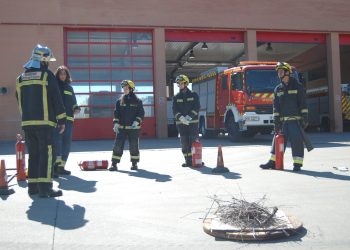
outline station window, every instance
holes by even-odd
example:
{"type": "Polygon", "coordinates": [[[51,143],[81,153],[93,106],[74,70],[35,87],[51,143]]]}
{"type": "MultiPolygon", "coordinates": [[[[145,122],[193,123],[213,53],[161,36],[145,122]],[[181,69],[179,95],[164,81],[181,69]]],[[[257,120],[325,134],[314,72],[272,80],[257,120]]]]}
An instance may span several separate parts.
{"type": "Polygon", "coordinates": [[[120,86],[121,81],[127,79],[134,81],[136,86],[135,91],[143,102],[146,113],[146,117],[154,117],[154,93],[153,70],[153,37],[152,32],[145,31],[97,30],[85,30],[67,29],[65,32],[65,63],[70,70],[73,81],[72,85],[76,94],[78,103],[82,108],[78,118],[103,118],[112,117],[116,99],[122,95],[122,90],[120,86]]]}

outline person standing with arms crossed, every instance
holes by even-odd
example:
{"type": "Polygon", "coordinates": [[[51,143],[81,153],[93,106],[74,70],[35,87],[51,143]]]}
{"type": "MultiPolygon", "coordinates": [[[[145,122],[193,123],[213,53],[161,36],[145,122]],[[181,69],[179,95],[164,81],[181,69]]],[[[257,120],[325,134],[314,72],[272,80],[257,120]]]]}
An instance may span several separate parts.
{"type": "Polygon", "coordinates": [[[69,175],[72,173],[64,168],[65,166],[70,152],[70,148],[72,139],[72,134],[74,119],[74,115],[80,113],[80,108],[77,103],[74,91],[71,85],[72,80],[69,71],[67,67],[62,65],[58,67],[56,71],[55,76],[58,82],[59,87],[61,96],[65,107],[67,117],[66,119],[65,130],[61,135],[58,127],[56,130],[55,137],[55,143],[56,159],[55,163],[54,168],[55,173],[62,175],[69,175]]]}
{"type": "Polygon", "coordinates": [[[182,150],[183,155],[185,159],[185,163],[182,164],[182,167],[192,167],[192,144],[194,141],[199,139],[198,122],[198,114],[200,106],[199,98],[197,93],[191,91],[188,87],[189,82],[189,78],[185,75],[178,75],[175,80],[179,88],[179,93],[174,96],[173,101],[173,112],[176,122],[177,128],[180,134],[180,139],[182,150]]]}

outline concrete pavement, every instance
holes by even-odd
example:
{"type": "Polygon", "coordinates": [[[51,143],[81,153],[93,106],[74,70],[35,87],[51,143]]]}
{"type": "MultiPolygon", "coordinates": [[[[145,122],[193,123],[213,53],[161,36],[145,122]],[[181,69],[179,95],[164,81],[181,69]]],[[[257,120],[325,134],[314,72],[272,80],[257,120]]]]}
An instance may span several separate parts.
{"type": "MultiPolygon", "coordinates": [[[[224,138],[204,140],[203,158],[207,167],[193,169],[180,167],[183,161],[177,138],[159,140],[153,139],[141,140],[141,160],[139,171],[130,171],[129,153],[125,150],[118,172],[100,171],[82,172],[77,165],[78,161],[110,159],[113,141],[83,141],[73,142],[71,154],[68,161],[68,169],[72,171],[72,175],[58,178],[54,183],[54,187],[62,188],[64,195],[58,199],[48,199],[30,198],[27,194],[26,184],[10,181],[10,187],[16,192],[8,197],[2,196],[0,200],[0,249],[204,249],[349,249],[350,241],[348,236],[350,212],[350,172],[341,172],[332,167],[350,167],[350,133],[336,134],[310,134],[315,147],[312,152],[306,153],[304,170],[299,173],[291,172],[292,161],[290,149],[286,150],[285,165],[286,171],[260,170],[257,165],[268,160],[271,136],[262,136],[239,143],[233,143],[224,138]],[[254,201],[266,195],[269,205],[276,206],[300,219],[306,227],[296,236],[277,241],[247,243],[218,240],[204,233],[202,229],[202,221],[212,203],[210,198],[213,194],[225,199],[242,196],[249,201],[254,201]],[[217,144],[223,145],[224,165],[230,169],[230,173],[213,175],[210,170],[216,166],[217,144]]],[[[0,142],[0,159],[5,159],[7,168],[15,168],[14,142],[0,142]]],[[[15,171],[7,171],[9,176],[15,171]]]]}

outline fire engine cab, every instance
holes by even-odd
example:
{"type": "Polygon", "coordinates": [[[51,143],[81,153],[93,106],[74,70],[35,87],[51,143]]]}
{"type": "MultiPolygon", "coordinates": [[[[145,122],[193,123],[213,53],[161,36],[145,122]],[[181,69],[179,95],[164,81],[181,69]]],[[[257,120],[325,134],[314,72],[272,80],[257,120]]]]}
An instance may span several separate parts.
{"type": "MultiPolygon", "coordinates": [[[[231,68],[217,67],[202,73],[196,78],[192,80],[192,89],[199,95],[201,108],[199,114],[199,130],[203,137],[210,137],[218,135],[221,132],[227,132],[231,141],[239,141],[241,137],[252,137],[259,133],[265,134],[271,133],[274,124],[273,113],[273,92],[275,88],[280,82],[275,69],[276,62],[242,61],[238,66],[231,68]]],[[[293,69],[293,76],[298,80],[298,75],[295,69],[293,69]]]]}

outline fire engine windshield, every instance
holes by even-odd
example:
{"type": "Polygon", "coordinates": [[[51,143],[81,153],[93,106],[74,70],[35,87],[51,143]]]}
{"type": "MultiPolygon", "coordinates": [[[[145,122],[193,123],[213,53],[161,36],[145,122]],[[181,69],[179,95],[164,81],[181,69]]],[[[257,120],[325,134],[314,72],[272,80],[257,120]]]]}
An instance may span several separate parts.
{"type": "Polygon", "coordinates": [[[265,70],[257,69],[250,69],[252,70],[247,70],[245,73],[245,80],[247,91],[252,92],[263,92],[272,93],[277,85],[281,82],[275,70],[271,69],[263,69],[265,70]]]}

